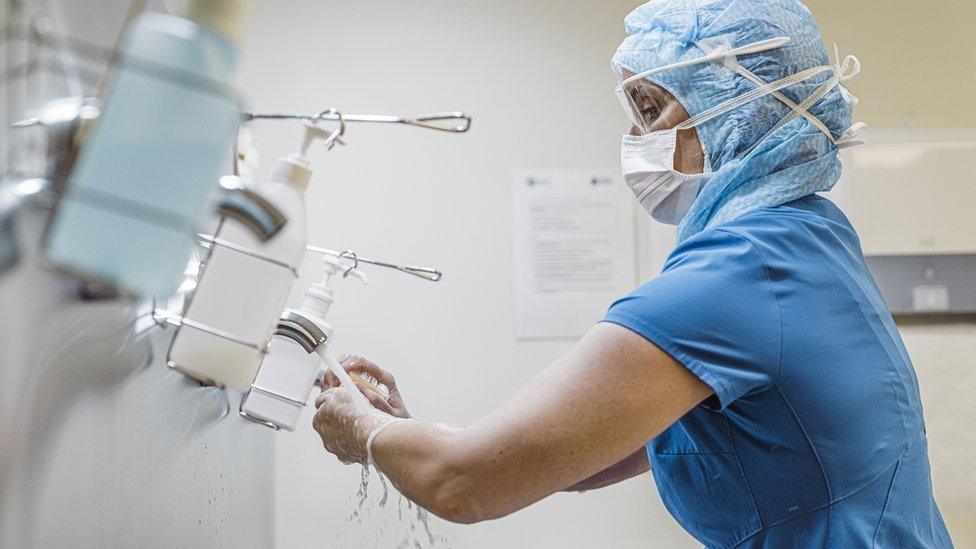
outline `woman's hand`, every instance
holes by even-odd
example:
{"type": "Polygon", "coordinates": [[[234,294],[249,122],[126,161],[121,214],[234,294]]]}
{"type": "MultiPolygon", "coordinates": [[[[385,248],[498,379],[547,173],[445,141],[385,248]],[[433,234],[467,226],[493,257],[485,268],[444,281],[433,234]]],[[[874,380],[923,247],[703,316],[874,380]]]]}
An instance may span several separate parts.
{"type": "Polygon", "coordinates": [[[366,407],[341,387],[337,378],[330,371],[326,374],[323,391],[315,400],[317,410],[313,418],[313,427],[319,434],[326,450],[334,455],[344,464],[358,463],[365,464],[367,460],[367,441],[372,432],[397,418],[410,418],[392,375],[371,362],[359,356],[344,355],[338,359],[343,368],[352,375],[367,374],[390,391],[388,398],[366,386],[368,379],[356,384],[372,405],[366,407]]]}
{"type": "Polygon", "coordinates": [[[313,428],[319,433],[326,451],[333,454],[344,464],[360,463],[364,465],[367,461],[366,445],[370,433],[375,429],[391,421],[391,417],[371,407],[366,407],[358,401],[343,387],[333,387],[320,394],[316,399],[315,404],[317,409],[313,419],[313,428]]]}
{"type": "MultiPolygon", "coordinates": [[[[374,363],[360,356],[347,354],[339,357],[338,362],[349,374],[358,375],[366,374],[381,384],[390,394],[386,397],[357,381],[360,390],[375,408],[395,417],[406,419],[411,417],[398,390],[395,379],[390,373],[382,369],[374,363]]],[[[325,389],[341,386],[340,382],[331,372],[327,372],[325,378],[325,389]]]]}

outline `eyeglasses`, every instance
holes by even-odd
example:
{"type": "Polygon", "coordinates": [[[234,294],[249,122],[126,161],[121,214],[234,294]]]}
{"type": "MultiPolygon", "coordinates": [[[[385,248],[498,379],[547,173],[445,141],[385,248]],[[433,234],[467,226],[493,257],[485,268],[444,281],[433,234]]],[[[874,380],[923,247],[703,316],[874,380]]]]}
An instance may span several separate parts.
{"type": "Polygon", "coordinates": [[[646,114],[648,110],[642,99],[646,94],[634,86],[653,75],[690,66],[722,60],[738,56],[764,52],[785,46],[792,40],[788,37],[780,37],[754,43],[740,47],[716,52],[699,58],[680,62],[635,74],[622,80],[615,89],[615,93],[631,123],[643,133],[648,133],[656,116],[648,120],[646,114]]]}

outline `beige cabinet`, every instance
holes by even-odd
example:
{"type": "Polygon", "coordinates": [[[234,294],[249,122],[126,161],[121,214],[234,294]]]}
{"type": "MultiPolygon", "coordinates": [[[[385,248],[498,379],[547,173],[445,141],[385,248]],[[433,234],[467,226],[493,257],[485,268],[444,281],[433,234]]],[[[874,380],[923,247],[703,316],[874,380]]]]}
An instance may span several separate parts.
{"type": "Polygon", "coordinates": [[[867,144],[841,152],[845,170],[841,180],[827,196],[838,204],[847,214],[860,235],[865,255],[940,255],[976,253],[976,128],[969,130],[918,131],[900,130],[872,131],[866,137],[867,144]]]}

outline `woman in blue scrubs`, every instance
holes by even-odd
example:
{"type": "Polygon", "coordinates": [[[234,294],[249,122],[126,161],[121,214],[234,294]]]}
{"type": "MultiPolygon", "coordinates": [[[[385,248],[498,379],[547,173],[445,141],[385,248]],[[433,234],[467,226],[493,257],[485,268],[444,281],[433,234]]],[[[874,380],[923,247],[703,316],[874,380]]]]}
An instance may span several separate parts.
{"type": "Polygon", "coordinates": [[[926,438],[916,374],[892,318],[864,262],[856,232],[839,209],[816,192],[830,190],[841,174],[838,149],[855,144],[859,126],[850,120],[855,99],[842,84],[860,70],[855,57],[830,62],[811,12],[797,0],[654,0],[627,17],[628,36],[612,60],[621,81],[617,92],[633,126],[621,145],[625,181],[651,217],[679,226],[679,242],[660,275],[618,301],[570,353],[551,365],[494,412],[471,426],[457,427],[411,420],[391,375],[361,357],[343,357],[347,370],[369,373],[390,388],[389,399],[364,389],[373,407],[360,407],[334,380],[318,400],[314,425],[327,449],[345,462],[373,462],[408,497],[448,520],[469,523],[505,516],[559,491],[596,489],[651,470],[666,507],[688,532],[708,547],[952,547],[932,492],[926,438]]]}

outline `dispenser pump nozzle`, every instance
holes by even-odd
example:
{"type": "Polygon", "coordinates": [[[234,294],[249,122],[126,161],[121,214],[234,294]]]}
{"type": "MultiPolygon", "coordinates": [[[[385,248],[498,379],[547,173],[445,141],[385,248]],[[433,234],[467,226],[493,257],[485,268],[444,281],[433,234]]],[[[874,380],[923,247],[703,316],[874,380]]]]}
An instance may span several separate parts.
{"type": "Polygon", "coordinates": [[[332,132],[318,126],[313,122],[306,120],[303,124],[305,131],[302,145],[298,154],[302,157],[307,157],[308,152],[312,144],[318,139],[325,141],[329,140],[332,136],[332,132]]]}
{"type": "Polygon", "coordinates": [[[330,280],[333,275],[341,271],[343,278],[346,278],[350,276],[357,278],[365,284],[368,284],[368,280],[366,274],[354,266],[350,267],[344,267],[338,259],[330,257],[325,257],[327,278],[330,280]]]}
{"type": "Polygon", "coordinates": [[[317,139],[328,140],[332,133],[310,122],[306,121],[304,125],[304,133],[303,140],[298,152],[290,154],[279,159],[272,175],[272,181],[283,181],[294,185],[303,190],[307,189],[312,174],[307,157],[310,147],[317,139]]]}
{"type": "Polygon", "coordinates": [[[338,259],[327,256],[324,260],[325,264],[322,278],[320,282],[311,285],[306,292],[302,305],[302,309],[321,318],[325,317],[334,299],[334,292],[331,286],[333,276],[338,273],[357,278],[365,284],[368,280],[365,273],[355,268],[349,269],[344,267],[338,259]]]}

